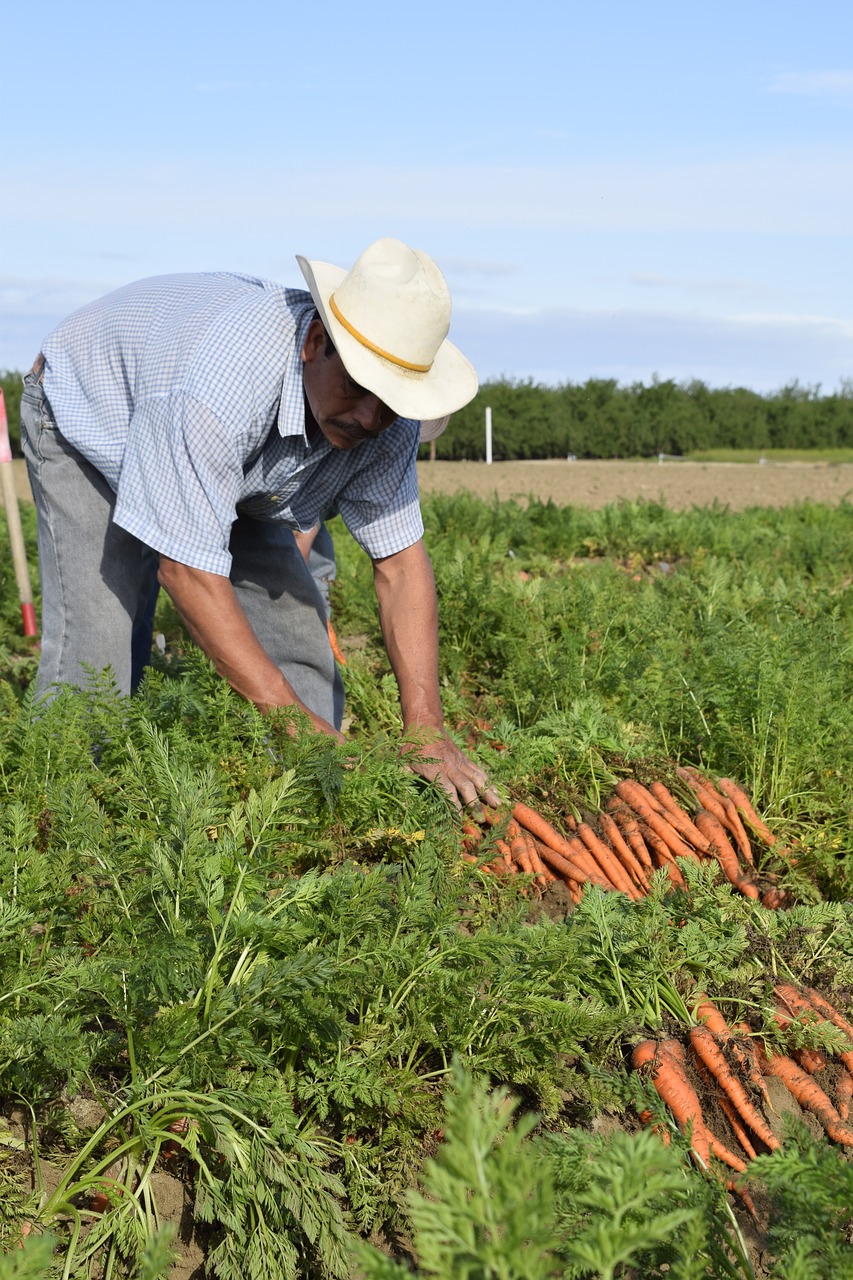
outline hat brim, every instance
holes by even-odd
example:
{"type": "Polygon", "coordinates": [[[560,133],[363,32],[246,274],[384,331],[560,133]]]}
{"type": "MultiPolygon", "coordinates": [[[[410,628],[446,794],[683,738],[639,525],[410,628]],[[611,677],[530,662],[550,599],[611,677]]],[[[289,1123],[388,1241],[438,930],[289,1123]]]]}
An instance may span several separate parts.
{"type": "Polygon", "coordinates": [[[327,263],[309,260],[296,255],[321,319],[347,371],[355,381],[377,396],[399,416],[419,420],[439,420],[460,409],[477,394],[478,380],[474,367],[447,338],[441,344],[430,369],[426,373],[409,370],[378,354],[358,341],[337,319],[329,308],[329,299],[347,274],[345,270],[327,263]]]}

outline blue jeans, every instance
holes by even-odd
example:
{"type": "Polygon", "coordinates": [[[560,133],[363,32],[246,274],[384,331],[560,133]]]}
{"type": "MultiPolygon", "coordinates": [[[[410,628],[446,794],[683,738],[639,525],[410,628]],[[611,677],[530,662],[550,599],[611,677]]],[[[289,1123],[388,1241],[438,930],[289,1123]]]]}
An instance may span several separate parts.
{"type": "MultiPolygon", "coordinates": [[[[38,518],[38,541],[42,604],[42,643],[36,690],[44,695],[57,683],[87,684],[87,667],[99,672],[110,666],[118,690],[125,695],[136,689],[150,655],[154,610],[158,594],[158,554],[112,522],[116,496],[99,472],[63,437],[35,373],[25,375],[21,406],[21,437],[38,518]]],[[[231,581],[240,604],[265,651],[285,675],[302,701],[315,713],[340,728],[344,702],[342,681],[329,647],[324,601],[289,530],[280,525],[238,517],[232,527],[230,549],[232,556],[231,581]]]]}

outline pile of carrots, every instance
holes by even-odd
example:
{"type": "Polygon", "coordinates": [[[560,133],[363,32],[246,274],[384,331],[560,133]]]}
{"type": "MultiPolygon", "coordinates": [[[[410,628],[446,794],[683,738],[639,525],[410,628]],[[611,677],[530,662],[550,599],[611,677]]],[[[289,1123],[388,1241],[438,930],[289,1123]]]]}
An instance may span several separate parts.
{"type": "Polygon", "coordinates": [[[779,849],[779,842],[759,816],[745,791],[731,779],[721,778],[717,784],[694,769],[678,768],[677,773],[695,800],[690,814],[662,782],[653,782],[647,787],[631,779],[619,782],[601,812],[579,820],[569,812],[563,819],[563,832],[526,803],[514,803],[509,816],[486,809],[484,825],[464,823],[463,858],[498,876],[528,874],[535,888],[542,891],[554,880],[563,880],[576,904],[588,883],[638,899],[649,893],[651,874],[664,867],[673,885],[685,887],[679,860],[716,861],[726,879],[743,894],[773,909],[784,904],[784,894],[771,884],[762,892],[756,882],[755,858],[749,832],[764,847],[779,849]],[[490,825],[506,829],[493,843],[498,856],[483,862],[476,849],[490,825]]]}
{"type": "MultiPolygon", "coordinates": [[[[729,778],[713,781],[695,769],[676,768],[688,802],[684,807],[660,780],[645,786],[633,779],[619,782],[599,813],[565,814],[560,829],[528,804],[515,802],[509,812],[485,811],[483,822],[463,824],[463,859],[498,877],[526,875],[525,891],[543,892],[560,880],[578,904],[588,883],[639,900],[649,892],[651,873],[663,867],[674,887],[686,888],[680,860],[716,861],[725,879],[739,892],[773,910],[785,905],[785,894],[775,886],[775,877],[755,867],[762,848],[787,857],[787,852],[759,816],[743,788],[729,778]]],[[[800,1027],[828,1023],[846,1035],[851,1049],[832,1055],[804,1049],[781,1053],[769,1051],[745,1022],[730,1027],[717,1007],[703,994],[695,1009],[696,1024],[685,1038],[646,1039],[635,1045],[630,1056],[634,1069],[648,1076],[681,1130],[689,1134],[692,1151],[700,1164],[710,1169],[712,1156],[739,1174],[758,1153],[775,1150],[782,1144],[766,1118],[774,1114],[766,1077],[778,1079],[802,1108],[816,1116],[831,1140],[853,1148],[850,1112],[853,1095],[853,1025],[818,991],[779,982],[774,989],[776,1023],[784,1032],[797,1020],[800,1027]],[[704,1113],[698,1092],[716,1101],[715,1126],[727,1125],[725,1137],[715,1132],[704,1113]]],[[[729,1175],[725,1184],[740,1195],[751,1212],[755,1209],[744,1187],[729,1175]]],[[[644,1123],[655,1123],[650,1113],[641,1114],[644,1123]]]]}
{"type": "MultiPolygon", "coordinates": [[[[813,989],[780,982],[774,987],[776,1023],[785,1031],[798,1019],[802,1027],[829,1023],[845,1034],[852,1048],[832,1056],[812,1050],[793,1050],[788,1054],[769,1052],[744,1023],[730,1027],[717,1007],[705,996],[700,997],[695,1010],[697,1024],[690,1029],[686,1047],[679,1038],[646,1039],[633,1046],[631,1060],[633,1068],[649,1076],[659,1097],[668,1107],[680,1129],[689,1134],[691,1147],[699,1162],[708,1169],[712,1155],[736,1172],[743,1173],[757,1153],[776,1150],[782,1143],[766,1119],[774,1113],[765,1078],[771,1076],[779,1080],[801,1107],[817,1117],[831,1141],[853,1148],[853,1129],[849,1125],[853,1083],[853,1025],[826,999],[813,989]],[[725,1140],[715,1133],[704,1112],[692,1077],[709,1087],[729,1128],[725,1140]]],[[[728,1178],[727,1186],[741,1195],[751,1212],[755,1209],[740,1184],[728,1178]]],[[[654,1123],[649,1112],[640,1113],[643,1123],[654,1123]]],[[[668,1141],[666,1130],[660,1130],[663,1141],[668,1141]]]]}

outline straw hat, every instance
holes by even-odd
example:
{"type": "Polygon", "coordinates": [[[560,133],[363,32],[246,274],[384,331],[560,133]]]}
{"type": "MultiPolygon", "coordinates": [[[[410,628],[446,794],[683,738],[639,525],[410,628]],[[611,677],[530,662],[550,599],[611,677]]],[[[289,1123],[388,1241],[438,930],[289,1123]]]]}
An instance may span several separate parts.
{"type": "Polygon", "coordinates": [[[327,263],[296,257],[324,325],[351,377],[403,417],[435,421],[461,408],[475,396],[478,385],[476,372],[460,351],[447,340],[451,310],[450,294],[444,277],[429,256],[389,237],[372,243],[348,272],[327,263]]]}

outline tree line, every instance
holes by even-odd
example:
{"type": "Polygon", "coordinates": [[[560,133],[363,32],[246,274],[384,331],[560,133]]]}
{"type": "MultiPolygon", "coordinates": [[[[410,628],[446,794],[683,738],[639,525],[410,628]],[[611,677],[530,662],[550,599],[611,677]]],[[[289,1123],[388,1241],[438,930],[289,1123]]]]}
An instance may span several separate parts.
{"type": "MultiPolygon", "coordinates": [[[[472,403],[456,413],[436,444],[435,457],[445,460],[476,460],[485,458],[485,408],[492,408],[494,460],[568,457],[609,458],[686,454],[698,450],[728,448],[757,449],[817,449],[853,447],[853,378],[845,379],[832,395],[794,381],[776,393],[762,394],[743,388],[710,388],[698,380],[682,383],[654,378],[650,384],[621,385],[614,379],[590,379],[584,383],[549,386],[526,381],[498,380],[484,383],[472,403]]],[[[21,373],[0,371],[0,384],[4,392],[13,454],[20,457],[20,415],[21,373]]]]}
{"type": "Polygon", "coordinates": [[[568,457],[607,458],[678,455],[705,449],[807,449],[853,447],[853,378],[844,380],[837,392],[828,395],[794,381],[776,393],[763,395],[744,388],[712,389],[700,381],[678,384],[672,380],[653,379],[650,385],[639,383],[625,386],[612,379],[591,379],[581,384],[550,386],[521,381],[501,380],[483,383],[475,400],[454,415],[448,428],[437,442],[435,457],[447,460],[475,460],[485,458],[485,408],[491,407],[494,460],[568,457]]]}

